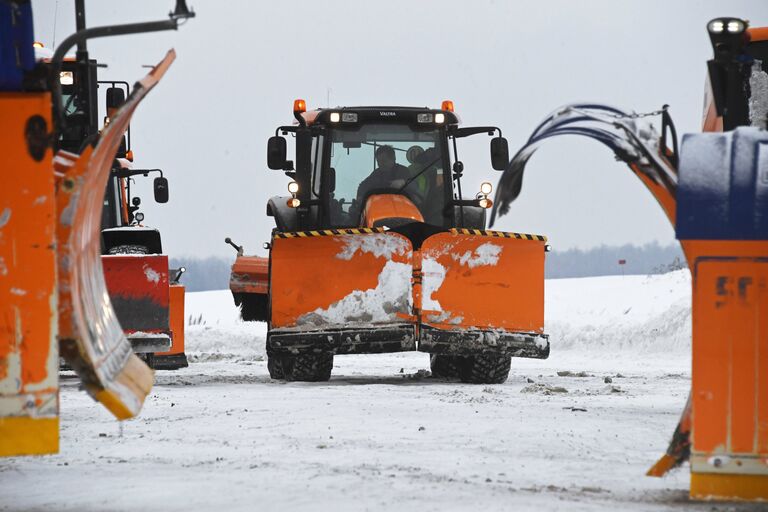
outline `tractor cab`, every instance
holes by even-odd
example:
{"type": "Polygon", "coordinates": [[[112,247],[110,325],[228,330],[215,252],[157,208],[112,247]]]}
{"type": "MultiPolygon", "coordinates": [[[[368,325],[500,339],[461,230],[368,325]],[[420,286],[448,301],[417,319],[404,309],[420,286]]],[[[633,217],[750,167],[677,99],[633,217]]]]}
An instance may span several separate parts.
{"type": "Polygon", "coordinates": [[[270,200],[267,213],[274,217],[279,230],[354,228],[398,228],[407,224],[418,223],[445,230],[452,228],[485,229],[485,210],[492,205],[487,185],[470,199],[464,199],[461,186],[464,166],[458,157],[456,139],[481,133],[496,135],[491,142],[491,162],[494,169],[503,170],[508,162],[507,144],[498,127],[459,128],[460,120],[453,110],[453,102],[445,101],[439,109],[404,107],[346,107],[306,111],[304,100],[295,100],[294,109],[296,124],[277,128],[276,133],[268,142],[268,165],[270,169],[283,171],[293,180],[289,185],[290,197],[275,197],[270,200]],[[295,163],[287,159],[286,134],[295,136],[295,163]]]}
{"type": "MultiPolygon", "coordinates": [[[[158,203],[168,203],[168,182],[161,169],[136,169],[132,167],[131,133],[129,127],[116,153],[109,179],[106,186],[101,218],[102,236],[102,253],[107,254],[121,254],[138,251],[142,253],[162,254],[161,236],[158,230],[143,227],[144,213],[140,212],[141,198],[131,193],[131,184],[139,177],[147,177],[151,174],[160,174],[153,180],[154,200],[158,203]]],[[[86,57],[64,60],[59,77],[61,88],[61,112],[64,123],[58,141],[58,148],[80,155],[88,146],[97,142],[101,132],[107,125],[130,94],[130,85],[124,81],[97,80],[97,69],[106,66],[86,57]],[[99,113],[98,102],[99,90],[105,86],[105,109],[99,113]],[[98,121],[103,113],[103,125],[98,121]]]]}

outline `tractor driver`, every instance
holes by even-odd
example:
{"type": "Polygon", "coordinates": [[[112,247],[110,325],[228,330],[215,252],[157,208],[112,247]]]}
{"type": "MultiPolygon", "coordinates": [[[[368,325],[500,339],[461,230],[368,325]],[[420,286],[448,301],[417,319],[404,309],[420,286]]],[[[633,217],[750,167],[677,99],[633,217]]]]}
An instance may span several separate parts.
{"type": "Polygon", "coordinates": [[[375,155],[378,166],[371,174],[360,183],[357,192],[357,201],[362,202],[370,192],[377,189],[396,188],[402,187],[411,175],[410,171],[404,166],[396,163],[396,157],[394,148],[389,145],[383,145],[377,149],[375,155]]]}

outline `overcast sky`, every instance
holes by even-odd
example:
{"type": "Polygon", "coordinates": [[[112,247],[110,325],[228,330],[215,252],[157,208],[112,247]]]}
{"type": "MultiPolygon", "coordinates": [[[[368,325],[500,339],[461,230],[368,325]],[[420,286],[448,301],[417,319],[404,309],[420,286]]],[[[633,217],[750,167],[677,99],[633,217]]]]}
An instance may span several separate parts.
{"type": "MultiPolygon", "coordinates": [[[[265,142],[279,124],[291,123],[293,98],[305,98],[309,108],[345,105],[405,105],[439,107],[442,99],[452,99],[464,125],[500,125],[514,153],[544,116],[563,103],[588,100],[646,112],[668,103],[680,134],[700,130],[706,61],[711,53],[705,25],[714,16],[750,18],[755,26],[768,25],[767,0],[621,1],[617,0],[445,1],[305,1],[275,2],[188,0],[198,15],[177,31],[89,41],[90,56],[110,65],[99,78],[134,82],[148,71],[140,66],[158,62],[169,48],[176,48],[178,59],[137,111],[131,128],[136,167],[160,167],[170,180],[171,201],[163,206],[152,203],[150,183],[140,184],[147,224],[162,230],[165,252],[173,256],[235,255],[222,241],[227,235],[246,246],[246,252],[259,252],[274,223],[265,214],[265,203],[271,195],[285,195],[288,177],[266,168],[265,142]]],[[[521,196],[495,228],[548,235],[555,249],[656,241],[671,244],[675,233],[643,185],[601,145],[584,138],[558,138],[544,145],[530,161],[521,196]]],[[[91,1],[86,1],[88,26],[164,19],[174,0],[91,1]]],[[[36,38],[50,47],[74,31],[74,0],[33,0],[36,38]]],[[[483,180],[497,181],[499,174],[491,170],[487,136],[460,140],[459,155],[465,166],[464,194],[477,189],[483,180]]]]}

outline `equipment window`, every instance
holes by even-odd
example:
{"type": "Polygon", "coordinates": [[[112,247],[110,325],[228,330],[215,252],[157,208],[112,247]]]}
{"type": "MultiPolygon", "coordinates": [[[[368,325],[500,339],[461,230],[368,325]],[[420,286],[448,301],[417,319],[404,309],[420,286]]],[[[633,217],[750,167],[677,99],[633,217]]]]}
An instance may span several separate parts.
{"type": "Polygon", "coordinates": [[[357,130],[332,130],[331,135],[329,172],[330,220],[334,227],[357,226],[367,198],[373,193],[401,194],[409,198],[419,210],[427,223],[442,225],[445,200],[443,169],[447,168],[443,159],[443,145],[440,130],[414,130],[408,125],[385,124],[364,126],[357,130]]]}

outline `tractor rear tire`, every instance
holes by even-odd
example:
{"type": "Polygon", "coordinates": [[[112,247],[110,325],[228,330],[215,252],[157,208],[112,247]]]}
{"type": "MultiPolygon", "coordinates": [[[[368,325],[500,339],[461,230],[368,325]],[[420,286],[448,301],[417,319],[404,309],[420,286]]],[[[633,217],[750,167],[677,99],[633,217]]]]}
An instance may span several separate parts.
{"type": "Polygon", "coordinates": [[[436,378],[457,380],[460,379],[461,367],[464,362],[465,357],[440,354],[430,354],[430,366],[432,377],[436,378]]]}
{"type": "Polygon", "coordinates": [[[507,355],[489,354],[479,354],[465,358],[460,368],[460,378],[462,382],[478,384],[499,384],[503,383],[507,380],[511,367],[511,357],[507,355]]]}

